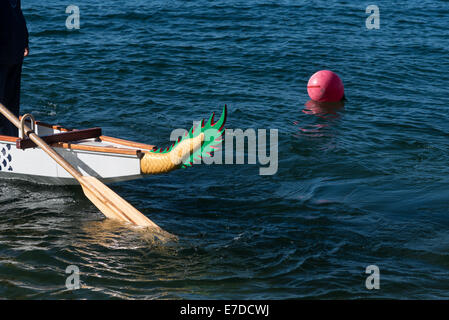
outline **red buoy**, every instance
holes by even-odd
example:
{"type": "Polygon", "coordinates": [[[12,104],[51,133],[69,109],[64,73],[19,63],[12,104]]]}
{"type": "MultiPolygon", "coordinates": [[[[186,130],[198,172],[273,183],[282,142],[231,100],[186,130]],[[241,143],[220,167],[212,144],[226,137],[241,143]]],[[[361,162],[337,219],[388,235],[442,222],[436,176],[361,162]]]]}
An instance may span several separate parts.
{"type": "Polygon", "coordinates": [[[327,70],[321,70],[312,75],[308,82],[307,89],[309,95],[312,100],[319,102],[336,102],[341,100],[344,96],[344,88],[343,83],[337,74],[331,71],[327,70]]]}

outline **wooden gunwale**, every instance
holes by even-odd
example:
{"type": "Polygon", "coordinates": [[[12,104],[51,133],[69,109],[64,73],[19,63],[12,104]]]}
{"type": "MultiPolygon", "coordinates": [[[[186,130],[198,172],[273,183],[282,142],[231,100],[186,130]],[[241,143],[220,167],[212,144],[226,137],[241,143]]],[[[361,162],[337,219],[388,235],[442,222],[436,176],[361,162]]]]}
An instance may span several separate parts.
{"type": "Polygon", "coordinates": [[[14,142],[14,143],[19,139],[18,137],[14,137],[10,136],[0,135],[0,143],[1,141],[6,142],[14,142]]]}
{"type": "Polygon", "coordinates": [[[56,143],[52,144],[52,147],[56,147],[60,148],[76,150],[90,151],[94,152],[109,153],[129,155],[133,155],[138,156],[142,151],[137,149],[121,148],[119,148],[111,146],[103,147],[86,145],[67,143],[63,143],[59,142],[61,143],[56,143]]]}
{"type": "Polygon", "coordinates": [[[137,142],[122,139],[106,136],[99,136],[100,140],[104,141],[118,144],[122,145],[136,148],[141,149],[149,150],[153,150],[155,146],[137,142]]]}

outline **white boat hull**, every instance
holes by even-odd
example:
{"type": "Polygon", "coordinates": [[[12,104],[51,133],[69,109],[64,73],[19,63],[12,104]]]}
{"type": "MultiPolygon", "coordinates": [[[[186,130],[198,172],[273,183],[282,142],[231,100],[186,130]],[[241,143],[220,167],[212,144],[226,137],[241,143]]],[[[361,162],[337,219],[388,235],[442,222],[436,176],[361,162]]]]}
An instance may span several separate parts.
{"type": "MultiPolygon", "coordinates": [[[[14,144],[5,144],[0,142],[0,154],[5,149],[5,155],[0,155],[0,177],[10,179],[18,179],[30,181],[43,184],[60,185],[75,185],[79,183],[73,177],[43,151],[37,148],[24,150],[16,149],[14,144]]],[[[71,150],[55,148],[59,154],[84,175],[96,177],[105,183],[110,183],[131,180],[141,178],[140,167],[140,158],[127,155],[115,155],[93,152],[77,150],[71,150]]]]}

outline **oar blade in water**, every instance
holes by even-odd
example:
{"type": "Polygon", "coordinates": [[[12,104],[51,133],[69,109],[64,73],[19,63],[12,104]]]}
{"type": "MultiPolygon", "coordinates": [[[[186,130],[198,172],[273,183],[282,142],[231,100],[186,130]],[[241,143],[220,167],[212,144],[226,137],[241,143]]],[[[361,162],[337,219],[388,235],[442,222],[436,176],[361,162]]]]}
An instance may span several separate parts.
{"type": "Polygon", "coordinates": [[[137,226],[148,227],[160,232],[162,229],[135,208],[125,200],[100,181],[94,177],[84,176],[79,179],[86,196],[106,217],[130,223],[137,226]]]}

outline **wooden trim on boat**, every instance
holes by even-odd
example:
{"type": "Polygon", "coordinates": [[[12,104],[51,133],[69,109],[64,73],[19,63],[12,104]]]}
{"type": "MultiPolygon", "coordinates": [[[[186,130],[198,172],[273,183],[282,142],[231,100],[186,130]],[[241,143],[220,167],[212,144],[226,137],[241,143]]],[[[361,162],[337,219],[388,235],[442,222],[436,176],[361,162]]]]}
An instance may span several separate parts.
{"type": "MultiPolygon", "coordinates": [[[[66,132],[70,131],[74,131],[71,129],[64,128],[59,125],[53,125],[40,121],[35,121],[35,124],[41,126],[46,127],[48,128],[57,130],[66,132]]],[[[30,122],[30,120],[25,120],[25,122],[30,122]]],[[[18,118],[20,119],[23,117],[21,116],[18,118]]]]}
{"type": "MultiPolygon", "coordinates": [[[[98,138],[101,134],[101,128],[90,128],[92,129],[77,130],[61,133],[50,135],[40,137],[44,141],[49,144],[59,142],[67,142],[76,141],[93,138],[98,138]]],[[[16,146],[18,149],[22,149],[33,148],[37,145],[29,138],[22,139],[18,139],[16,142],[16,146]]]]}
{"type": "Polygon", "coordinates": [[[0,135],[0,141],[5,142],[3,141],[10,142],[14,142],[14,143],[19,139],[18,137],[14,137],[10,136],[0,135]]]}
{"type": "Polygon", "coordinates": [[[112,147],[107,147],[91,146],[87,145],[75,144],[62,142],[52,143],[52,147],[55,147],[76,150],[80,150],[96,152],[111,153],[119,154],[132,155],[138,155],[142,152],[140,150],[134,149],[112,147]]]}
{"type": "Polygon", "coordinates": [[[70,129],[64,128],[58,125],[51,125],[40,121],[36,121],[36,125],[37,125],[53,129],[58,130],[64,132],[69,132],[74,130],[72,129],[70,129]]]}
{"type": "Polygon", "coordinates": [[[106,136],[99,136],[100,140],[104,141],[118,144],[131,147],[148,150],[153,150],[155,146],[136,142],[122,139],[106,136]]]}

